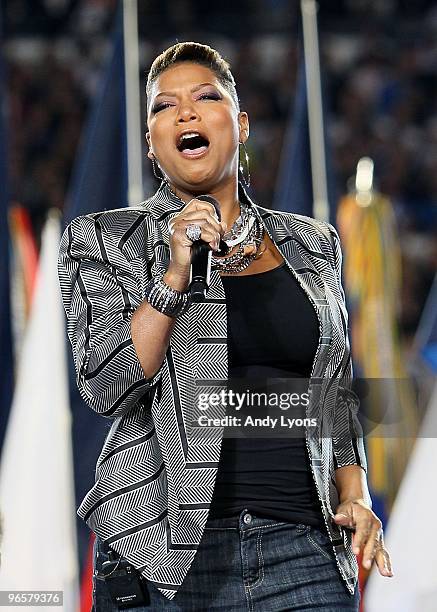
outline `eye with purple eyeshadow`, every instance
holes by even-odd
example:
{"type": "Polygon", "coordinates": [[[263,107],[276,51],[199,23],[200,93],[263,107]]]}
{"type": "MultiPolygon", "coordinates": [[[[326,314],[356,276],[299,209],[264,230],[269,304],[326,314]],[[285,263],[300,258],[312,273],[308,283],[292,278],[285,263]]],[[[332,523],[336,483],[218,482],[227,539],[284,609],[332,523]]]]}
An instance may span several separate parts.
{"type": "MultiPolygon", "coordinates": [[[[218,101],[222,99],[218,92],[204,92],[197,97],[196,100],[213,100],[218,101]]],[[[155,114],[162,110],[171,106],[171,102],[162,102],[153,107],[151,113],[155,114]]]]}
{"type": "Polygon", "coordinates": [[[216,92],[207,92],[203,93],[197,98],[198,100],[203,99],[221,100],[221,95],[216,92]]]}

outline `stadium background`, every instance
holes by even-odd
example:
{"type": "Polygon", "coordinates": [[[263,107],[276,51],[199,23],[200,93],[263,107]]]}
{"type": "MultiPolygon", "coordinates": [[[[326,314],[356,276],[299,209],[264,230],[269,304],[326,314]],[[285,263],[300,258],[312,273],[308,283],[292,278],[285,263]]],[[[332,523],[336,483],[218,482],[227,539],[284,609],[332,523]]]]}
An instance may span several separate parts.
{"type": "MultiPolygon", "coordinates": [[[[375,163],[375,187],[388,198],[394,214],[400,254],[401,281],[395,315],[399,336],[399,349],[406,371],[415,368],[418,331],[423,325],[425,305],[429,302],[437,267],[437,7],[436,1],[349,0],[321,3],[318,16],[329,171],[335,195],[331,217],[334,221],[338,199],[348,193],[359,159],[368,155],[375,163]]],[[[2,85],[7,147],[8,201],[20,207],[11,225],[25,224],[34,242],[35,259],[40,248],[42,231],[48,211],[54,208],[63,212],[77,177],[81,142],[86,138],[86,132],[113,50],[119,3],[114,0],[11,0],[2,2],[2,85]]],[[[289,156],[287,139],[293,140],[299,128],[295,103],[299,87],[300,49],[300,3],[282,0],[244,0],[212,4],[189,0],[160,2],[138,0],[138,13],[141,89],[145,82],[144,71],[159,52],[176,41],[194,40],[215,46],[231,63],[243,109],[248,111],[252,129],[248,145],[252,180],[250,192],[262,206],[273,207],[278,191],[281,171],[289,156]]],[[[91,422],[96,428],[97,445],[90,447],[89,465],[95,458],[95,453],[106,426],[89,419],[75,435],[74,449],[76,467],[81,437],[91,422]]],[[[157,187],[148,158],[143,154],[143,191],[146,198],[157,187]]],[[[76,469],[76,492],[78,500],[91,483],[93,474],[76,469]]],[[[88,547],[87,532],[78,524],[80,569],[85,569],[88,547]]],[[[393,505],[393,490],[384,500],[384,489],[375,496],[385,520],[393,505]]],[[[15,323],[15,340],[25,333],[27,312],[18,313],[21,324],[15,323]]],[[[8,420],[3,412],[3,430],[8,420]]]]}

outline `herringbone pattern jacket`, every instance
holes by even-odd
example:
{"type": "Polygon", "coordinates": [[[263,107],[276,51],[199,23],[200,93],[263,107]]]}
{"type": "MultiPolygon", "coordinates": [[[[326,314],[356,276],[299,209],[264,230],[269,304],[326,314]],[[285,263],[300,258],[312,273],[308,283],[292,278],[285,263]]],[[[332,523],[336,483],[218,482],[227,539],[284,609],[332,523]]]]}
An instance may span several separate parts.
{"type": "MultiPolygon", "coordinates": [[[[163,182],[155,195],[139,206],[78,216],[66,229],[61,240],[58,266],[61,289],[81,396],[95,411],[113,421],[97,463],[95,484],[83,500],[77,512],[95,533],[129,561],[168,598],[173,600],[193,561],[207,519],[219,461],[223,427],[191,427],[190,412],[197,392],[211,391],[228,378],[226,298],[219,273],[213,269],[206,302],[194,305],[177,319],[163,364],[151,379],[145,378],[132,342],[130,330],[131,315],[144,299],[144,287],[151,276],[167,270],[169,258],[168,221],[185,205],[163,182]]],[[[306,416],[317,418],[318,427],[306,432],[310,465],[341,575],[351,593],[356,583],[358,568],[351,546],[351,532],[331,522],[338,500],[335,484],[335,468],[355,463],[367,469],[361,429],[357,415],[359,401],[351,388],[352,370],[344,292],[341,283],[342,256],[338,234],[332,225],[301,215],[270,210],[252,202],[240,184],[239,197],[250,204],[261,217],[265,227],[316,310],[321,331],[309,386],[310,400],[306,416]]],[[[218,413],[225,417],[225,407],[217,407],[218,413]]],[[[293,325],[292,313],[285,324],[293,325]]]]}

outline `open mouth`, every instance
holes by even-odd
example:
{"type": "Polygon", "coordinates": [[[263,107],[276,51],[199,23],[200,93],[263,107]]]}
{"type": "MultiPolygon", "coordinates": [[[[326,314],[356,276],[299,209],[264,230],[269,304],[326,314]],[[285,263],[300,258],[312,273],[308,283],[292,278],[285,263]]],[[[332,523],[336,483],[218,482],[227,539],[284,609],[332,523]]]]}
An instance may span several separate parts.
{"type": "Polygon", "coordinates": [[[178,150],[183,154],[190,157],[199,156],[207,150],[209,146],[209,142],[207,138],[197,132],[193,131],[184,133],[179,137],[176,145],[178,150]]]}

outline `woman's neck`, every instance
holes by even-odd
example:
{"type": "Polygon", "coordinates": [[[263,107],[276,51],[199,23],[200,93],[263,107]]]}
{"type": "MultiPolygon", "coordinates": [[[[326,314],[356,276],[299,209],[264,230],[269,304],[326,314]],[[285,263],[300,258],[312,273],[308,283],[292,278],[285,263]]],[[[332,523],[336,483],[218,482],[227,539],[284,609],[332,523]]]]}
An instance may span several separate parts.
{"type": "Polygon", "coordinates": [[[219,204],[221,213],[221,220],[225,222],[229,228],[239,216],[240,212],[240,206],[238,196],[238,184],[235,182],[225,185],[219,185],[210,189],[207,191],[190,192],[171,183],[171,189],[175,195],[186,203],[188,203],[191,199],[197,195],[209,195],[216,199],[219,204]]]}

